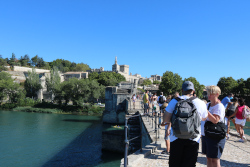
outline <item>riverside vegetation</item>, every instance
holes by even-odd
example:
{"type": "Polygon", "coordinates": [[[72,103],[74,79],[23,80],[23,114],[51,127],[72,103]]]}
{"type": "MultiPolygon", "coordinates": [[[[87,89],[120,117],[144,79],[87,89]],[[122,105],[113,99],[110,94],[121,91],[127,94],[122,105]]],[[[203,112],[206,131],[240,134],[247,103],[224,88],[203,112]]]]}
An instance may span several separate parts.
{"type": "MultiPolygon", "coordinates": [[[[67,81],[61,82],[58,71],[64,72],[73,71],[85,71],[90,69],[89,65],[82,63],[76,63],[61,59],[57,59],[51,62],[45,62],[42,58],[37,55],[30,59],[28,55],[23,55],[18,60],[13,52],[11,58],[3,58],[0,54],[0,102],[1,104],[0,109],[11,109],[15,108],[21,110],[40,112],[44,109],[44,113],[49,110],[54,113],[67,112],[92,113],[101,113],[102,108],[93,104],[99,99],[104,99],[105,91],[105,86],[116,86],[118,82],[125,81],[125,77],[118,73],[112,72],[103,72],[99,74],[95,72],[89,74],[89,78],[79,80],[75,78],[72,78],[67,81]],[[35,72],[35,68],[47,69],[51,71],[50,77],[46,77],[46,85],[47,91],[51,93],[53,98],[53,105],[49,102],[42,102],[38,100],[35,100],[37,91],[42,88],[40,83],[38,74],[35,72]],[[8,73],[4,72],[8,65],[12,67],[16,65],[18,66],[31,67],[33,68],[32,72],[29,72],[24,83],[19,83],[15,82],[8,73]]],[[[153,84],[159,84],[159,92],[164,92],[164,94],[172,94],[176,92],[181,92],[181,86],[183,82],[188,80],[194,83],[196,93],[199,98],[204,98],[203,89],[204,91],[205,86],[201,84],[193,77],[186,78],[184,79],[176,73],[167,70],[162,77],[162,82],[154,82],[153,84]]],[[[231,77],[221,77],[217,84],[221,89],[222,93],[221,98],[229,93],[233,93],[237,96],[244,97],[248,103],[250,96],[250,77],[245,80],[241,78],[237,80],[231,77]]],[[[149,80],[145,80],[141,85],[149,85],[153,83],[149,80]]]]}

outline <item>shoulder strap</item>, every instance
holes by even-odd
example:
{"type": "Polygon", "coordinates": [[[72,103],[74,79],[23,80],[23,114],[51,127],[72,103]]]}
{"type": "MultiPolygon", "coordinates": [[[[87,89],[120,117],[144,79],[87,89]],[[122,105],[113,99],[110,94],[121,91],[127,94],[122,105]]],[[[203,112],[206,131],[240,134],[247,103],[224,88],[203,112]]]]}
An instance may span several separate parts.
{"type": "Polygon", "coordinates": [[[194,96],[188,99],[191,100],[191,101],[197,98],[197,97],[194,96]]]}
{"type": "Polygon", "coordinates": [[[207,110],[208,109],[209,110],[211,103],[210,104],[209,102],[207,110]]]}
{"type": "MultiPolygon", "coordinates": [[[[186,99],[191,101],[197,98],[198,97],[192,96],[194,97],[190,97],[189,99],[186,99]]],[[[177,101],[184,100],[178,97],[175,98],[177,101]]]]}
{"type": "Polygon", "coordinates": [[[181,98],[177,97],[174,99],[178,101],[183,100],[181,98]]]}

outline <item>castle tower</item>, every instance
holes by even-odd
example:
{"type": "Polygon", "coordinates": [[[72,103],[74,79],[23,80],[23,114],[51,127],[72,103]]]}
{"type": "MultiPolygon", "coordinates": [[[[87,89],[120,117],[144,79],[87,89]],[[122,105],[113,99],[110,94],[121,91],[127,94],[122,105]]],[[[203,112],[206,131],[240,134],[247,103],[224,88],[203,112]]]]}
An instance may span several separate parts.
{"type": "Polygon", "coordinates": [[[115,64],[112,65],[112,71],[115,72],[119,72],[120,71],[120,67],[117,63],[117,57],[115,57],[115,64]]]}

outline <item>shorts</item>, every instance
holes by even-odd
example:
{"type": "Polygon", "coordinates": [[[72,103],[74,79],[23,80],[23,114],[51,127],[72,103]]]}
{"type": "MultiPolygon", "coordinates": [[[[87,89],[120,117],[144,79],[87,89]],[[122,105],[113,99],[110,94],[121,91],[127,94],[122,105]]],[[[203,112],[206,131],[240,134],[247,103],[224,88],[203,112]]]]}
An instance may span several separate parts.
{"type": "Polygon", "coordinates": [[[165,134],[164,139],[166,140],[170,140],[170,135],[166,136],[167,134],[166,135],[167,131],[168,130],[165,130],[165,134]]]}
{"type": "MultiPolygon", "coordinates": [[[[234,114],[234,111],[232,110],[227,110],[226,115],[228,117],[234,114]]],[[[229,119],[234,119],[236,117],[234,116],[229,119]]]]}
{"type": "Polygon", "coordinates": [[[236,118],[235,121],[236,124],[240,125],[245,126],[246,120],[247,119],[240,119],[236,118]]]}
{"type": "Polygon", "coordinates": [[[148,103],[144,103],[144,109],[148,109],[149,107],[148,103]]]}
{"type": "Polygon", "coordinates": [[[220,159],[221,156],[223,152],[226,140],[225,138],[220,140],[212,139],[205,136],[202,136],[202,152],[204,155],[205,153],[208,158],[216,158],[220,159]]]}

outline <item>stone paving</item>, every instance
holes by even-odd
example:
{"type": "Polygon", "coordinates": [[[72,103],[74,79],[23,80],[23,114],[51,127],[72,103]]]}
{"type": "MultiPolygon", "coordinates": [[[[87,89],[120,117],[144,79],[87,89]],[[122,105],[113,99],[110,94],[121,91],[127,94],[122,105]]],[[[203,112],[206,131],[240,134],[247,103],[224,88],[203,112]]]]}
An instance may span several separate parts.
{"type": "MultiPolygon", "coordinates": [[[[235,130],[230,130],[230,136],[229,140],[227,140],[221,159],[221,166],[224,167],[250,167],[250,137],[249,135],[245,135],[247,139],[244,143],[238,142],[239,138],[239,136],[235,130]]],[[[163,154],[160,153],[165,149],[165,145],[162,141],[161,148],[157,150],[156,150],[149,155],[141,159],[138,163],[134,164],[133,165],[133,166],[140,167],[150,167],[154,166],[161,167],[167,167],[168,165],[169,155],[163,154]]],[[[197,163],[196,166],[199,167],[206,167],[206,156],[202,154],[201,153],[201,143],[200,146],[197,163]]],[[[163,140],[164,130],[160,130],[160,140],[163,141],[163,140]]],[[[139,108],[139,100],[136,106],[139,108]]],[[[147,124],[147,120],[143,123],[147,124]]]]}
{"type": "MultiPolygon", "coordinates": [[[[238,142],[239,138],[239,136],[237,136],[235,131],[231,131],[231,135],[229,140],[227,140],[221,159],[221,166],[224,167],[245,167],[250,166],[250,143],[248,139],[248,141],[244,143],[238,142]]],[[[162,146],[162,149],[157,150],[153,153],[150,155],[146,157],[139,163],[134,166],[141,167],[149,167],[153,166],[166,167],[168,166],[169,155],[163,154],[160,153],[166,148],[162,146]]],[[[199,167],[206,167],[206,156],[202,154],[201,153],[201,148],[200,148],[197,162],[196,166],[199,167]]],[[[250,139],[250,137],[246,135],[247,138],[250,139]]]]}

